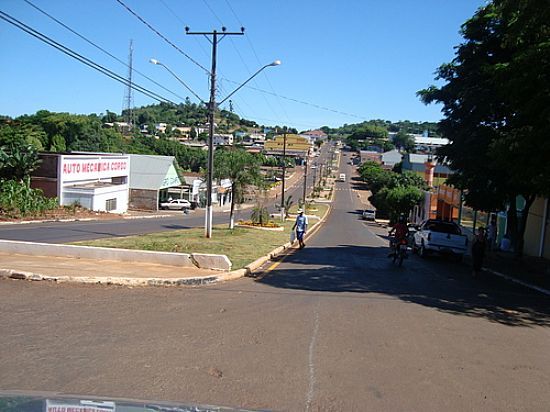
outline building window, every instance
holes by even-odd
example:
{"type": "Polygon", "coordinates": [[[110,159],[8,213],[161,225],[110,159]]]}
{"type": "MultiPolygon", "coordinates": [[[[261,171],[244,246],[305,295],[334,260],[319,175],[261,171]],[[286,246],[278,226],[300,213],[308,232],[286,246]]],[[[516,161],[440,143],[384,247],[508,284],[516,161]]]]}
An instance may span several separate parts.
{"type": "Polygon", "coordinates": [[[106,211],[109,211],[116,210],[117,206],[117,200],[115,197],[114,199],[110,199],[106,200],[106,211]]]}

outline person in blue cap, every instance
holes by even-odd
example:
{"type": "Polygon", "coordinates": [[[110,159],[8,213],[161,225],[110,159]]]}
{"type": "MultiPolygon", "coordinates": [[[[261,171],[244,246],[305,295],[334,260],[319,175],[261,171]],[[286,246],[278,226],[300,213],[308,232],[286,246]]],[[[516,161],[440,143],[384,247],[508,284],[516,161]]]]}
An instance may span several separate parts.
{"type": "Polygon", "coordinates": [[[308,222],[308,218],[304,214],[303,209],[298,209],[298,214],[295,222],[292,229],[296,231],[296,237],[299,242],[300,249],[302,249],[306,246],[303,240],[303,237],[307,230],[308,222]]]}

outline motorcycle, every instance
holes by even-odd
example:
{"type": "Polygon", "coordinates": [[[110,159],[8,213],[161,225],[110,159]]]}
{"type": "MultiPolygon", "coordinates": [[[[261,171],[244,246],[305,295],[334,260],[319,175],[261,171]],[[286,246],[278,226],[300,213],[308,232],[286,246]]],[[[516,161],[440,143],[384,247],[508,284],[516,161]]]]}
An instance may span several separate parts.
{"type": "Polygon", "coordinates": [[[398,243],[394,244],[393,261],[394,265],[396,262],[401,268],[403,261],[403,260],[407,258],[408,243],[407,239],[402,239],[398,243]]]}

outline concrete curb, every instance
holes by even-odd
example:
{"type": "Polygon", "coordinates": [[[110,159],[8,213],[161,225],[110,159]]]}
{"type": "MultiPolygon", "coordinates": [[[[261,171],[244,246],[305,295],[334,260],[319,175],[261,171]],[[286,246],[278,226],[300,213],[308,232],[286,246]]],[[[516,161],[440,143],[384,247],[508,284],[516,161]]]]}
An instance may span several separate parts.
{"type": "MultiPolygon", "coordinates": [[[[257,259],[245,267],[246,271],[246,276],[249,276],[263,266],[267,262],[287,252],[291,249],[295,249],[297,248],[293,245],[297,242],[292,243],[288,242],[272,250],[268,254],[257,259]]],[[[331,206],[329,204],[328,207],[327,212],[313,225],[311,229],[306,235],[306,239],[315,234],[318,230],[318,229],[325,220],[331,210],[331,206]]]]}
{"type": "MultiPolygon", "coordinates": [[[[5,225],[16,225],[48,223],[61,223],[80,222],[103,221],[107,222],[111,220],[116,220],[116,218],[110,219],[88,218],[74,218],[69,219],[50,219],[34,220],[16,221],[0,222],[0,226],[5,225]]],[[[149,219],[156,218],[166,218],[175,216],[176,215],[162,214],[156,214],[154,215],[126,216],[120,216],[120,218],[127,220],[149,219]]]]}
{"type": "Polygon", "coordinates": [[[229,278],[232,272],[219,275],[183,278],[175,278],[171,279],[150,277],[150,278],[109,277],[88,277],[68,276],[46,275],[38,273],[8,269],[0,269],[0,278],[5,278],[34,281],[52,281],[58,283],[70,283],[93,284],[106,285],[129,286],[196,286],[214,283],[229,278]]]}
{"type": "Polygon", "coordinates": [[[207,285],[224,281],[233,280],[243,277],[247,274],[247,269],[241,269],[229,272],[207,276],[168,279],[152,277],[146,278],[116,277],[88,277],[48,275],[32,272],[9,269],[0,269],[0,278],[34,281],[49,281],[59,283],[75,283],[86,284],[111,285],[132,287],[161,286],[198,286],[207,285]]]}

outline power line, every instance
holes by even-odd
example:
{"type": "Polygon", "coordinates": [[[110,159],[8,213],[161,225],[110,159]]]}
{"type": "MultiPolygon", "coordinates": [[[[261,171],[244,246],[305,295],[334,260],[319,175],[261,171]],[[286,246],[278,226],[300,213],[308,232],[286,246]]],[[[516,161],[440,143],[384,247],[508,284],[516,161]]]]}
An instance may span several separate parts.
{"type": "MultiPolygon", "coordinates": [[[[247,88],[278,97],[286,100],[316,108],[322,110],[331,112],[343,115],[360,119],[365,119],[365,117],[337,110],[322,106],[316,104],[293,98],[284,96],[276,93],[267,91],[262,89],[251,86],[243,86],[247,88]]],[[[238,84],[238,82],[225,78],[223,79],[231,83],[238,84]]]]}
{"type": "MultiPolygon", "coordinates": [[[[292,98],[283,96],[275,92],[267,75],[264,72],[263,74],[270,87],[271,92],[249,86],[244,86],[249,88],[263,93],[272,95],[277,97],[283,99],[291,101],[323,110],[343,115],[360,119],[364,119],[364,117],[353,114],[340,111],[326,107],[292,98]]],[[[228,7],[237,21],[241,26],[243,25],[239,17],[231,5],[229,0],[225,0],[228,7]]],[[[245,36],[259,64],[261,64],[260,60],[252,43],[250,36],[245,36]]],[[[280,104],[283,111],[288,119],[288,116],[282,104],[280,104]]],[[[226,80],[236,84],[238,83],[227,79],[226,80]]]]}
{"type": "MultiPolygon", "coordinates": [[[[358,119],[364,119],[364,116],[360,116],[353,114],[344,112],[301,100],[281,95],[273,91],[271,92],[252,86],[244,86],[250,89],[258,91],[262,93],[267,94],[283,99],[322,110],[358,119]]],[[[165,41],[189,59],[208,74],[210,74],[209,70],[196,61],[184,52],[148,23],[121,0],[115,0],[124,7],[150,29],[165,41]]],[[[227,81],[236,84],[240,84],[237,82],[226,78],[227,81]]],[[[211,10],[210,6],[205,2],[206,6],[211,10]]],[[[220,20],[218,16],[214,13],[215,17],[220,20]]]]}
{"type": "Polygon", "coordinates": [[[144,24],[151,30],[161,38],[168,44],[171,46],[208,74],[210,74],[210,71],[186,53],[157,30],[134,11],[121,0],[115,0],[122,6],[144,24]]]}
{"type": "MultiPolygon", "coordinates": [[[[184,26],[187,26],[187,23],[171,8],[170,8],[164,0],[159,0],[166,9],[184,26]]],[[[209,58],[209,56],[201,42],[200,43],[199,39],[195,38],[196,43],[198,44],[205,57],[209,58]]]]}
{"type": "MultiPolygon", "coordinates": [[[[67,55],[111,78],[127,86],[130,84],[127,79],[83,56],[71,49],[54,40],[20,21],[6,13],[0,11],[0,18],[41,41],[53,47],[67,55]]],[[[131,87],[135,90],[151,98],[160,102],[168,102],[177,105],[176,103],[150,90],[136,84],[132,82],[131,87]]]]}
{"type": "MultiPolygon", "coordinates": [[[[243,57],[232,38],[229,39],[234,49],[248,73],[251,76],[252,72],[246,63],[243,57]]],[[[202,0],[205,5],[222,26],[224,25],[223,22],[206,0],[202,0]]],[[[263,94],[262,96],[267,106],[276,117],[280,117],[266,97],[263,94]]],[[[241,27],[244,26],[241,21],[237,18],[241,27]]],[[[261,67],[262,64],[257,57],[258,63],[261,67]]],[[[254,78],[253,83],[258,84],[254,78]]],[[[231,9],[234,15],[236,13],[231,9]]],[[[264,72],[264,77],[268,78],[267,77],[264,72]]],[[[287,115],[287,120],[289,120],[288,117],[287,115]]],[[[230,9],[232,7],[229,5],[230,9]]]]}
{"type": "MultiPolygon", "coordinates": [[[[28,0],[23,0],[28,4],[35,9],[66,29],[97,49],[101,51],[118,62],[129,68],[128,64],[111,53],[79,33],[50,14],[40,8],[28,0]]],[[[182,97],[162,85],[151,78],[132,67],[132,71],[137,73],[161,88],[182,100],[186,100],[182,97]]]]}
{"type": "MultiPolygon", "coordinates": [[[[247,36],[247,41],[257,61],[260,66],[262,64],[255,49],[251,40],[250,36],[247,36]]],[[[228,7],[239,24],[239,25],[243,26],[241,19],[239,17],[231,5],[229,0],[225,0],[228,7]]],[[[277,101],[286,119],[290,122],[290,119],[287,112],[282,103],[280,98],[278,98],[277,101]]],[[[264,77],[267,82],[272,93],[276,93],[266,73],[262,73],[264,77]]],[[[275,113],[273,109],[271,110],[275,113]]],[[[268,106],[270,106],[269,104],[268,102],[268,106]]],[[[267,103],[267,99],[266,100],[267,103]]]]}

